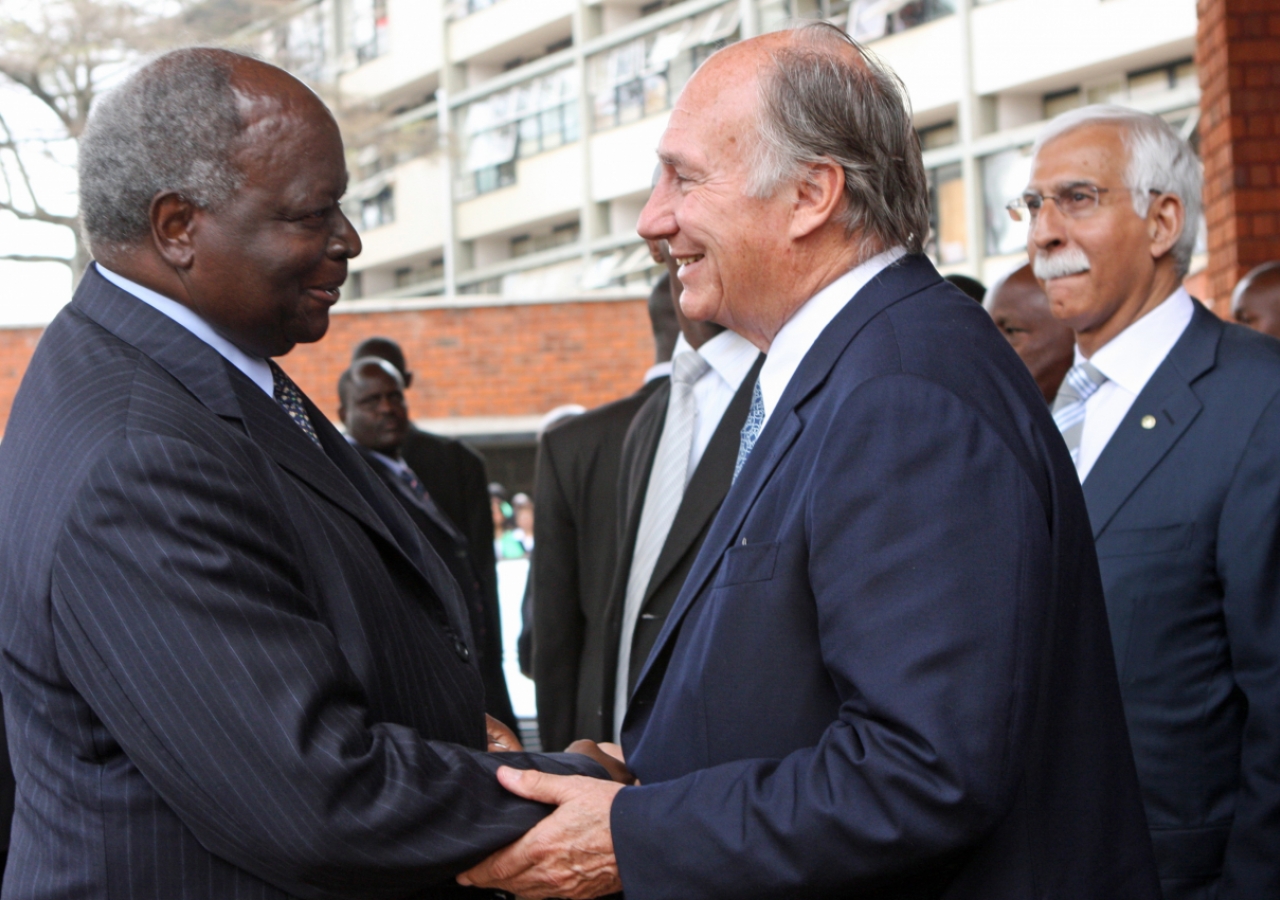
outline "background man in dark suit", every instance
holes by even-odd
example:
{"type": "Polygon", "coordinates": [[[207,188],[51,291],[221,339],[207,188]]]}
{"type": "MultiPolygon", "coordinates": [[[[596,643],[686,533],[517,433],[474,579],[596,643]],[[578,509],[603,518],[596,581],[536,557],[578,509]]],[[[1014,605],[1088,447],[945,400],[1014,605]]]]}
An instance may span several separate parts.
{"type": "Polygon", "coordinates": [[[1157,117],[1117,107],[1088,107],[1057,118],[1039,139],[1028,189],[1016,206],[1032,219],[1027,249],[1056,316],[1076,332],[1075,362],[1054,403],[1054,414],[1077,466],[1095,536],[1129,730],[1166,900],[1280,897],[1280,463],[1280,344],[1237,326],[1225,325],[1180,287],[1192,253],[1201,197],[1200,162],[1169,125],[1157,117]]]}
{"type": "MultiPolygon", "coordinates": [[[[449,894],[448,877],[541,819],[544,810],[497,787],[467,615],[453,578],[385,487],[271,358],[322,336],[359,239],[338,205],[348,180],[338,126],[313,92],[278,68],[225,51],[192,48],[162,56],[97,103],[80,144],[80,204],[95,259],[70,304],[46,330],[19,390],[0,453],[0,680],[18,789],[5,897],[322,898],[449,894]]],[[[599,771],[585,756],[512,757],[558,771],[599,771]]]]}
{"type": "Polygon", "coordinates": [[[1047,403],[1052,403],[1063,379],[1073,363],[1074,335],[1069,327],[1054,317],[1047,298],[1027,263],[995,283],[988,293],[985,305],[997,327],[1030,370],[1047,403]]]}
{"type": "Polygon", "coordinates": [[[1233,292],[1231,308],[1234,320],[1240,324],[1276,338],[1280,338],[1280,261],[1271,261],[1255,267],[1239,282],[1233,292]]]}
{"type": "Polygon", "coordinates": [[[927,182],[901,85],[837,29],[824,25],[742,41],[714,54],[688,82],[658,147],[664,173],[640,219],[642,236],[667,240],[680,265],[685,314],[731,327],[767,352],[742,435],[740,469],[638,682],[623,727],[623,748],[642,786],[598,789],[586,779],[499,771],[505,785],[560,807],[520,841],[459,878],[465,883],[502,884],[524,895],[582,897],[623,888],[628,898],[910,897],[984,900],[1154,898],[1158,889],[1126,733],[1086,510],[1067,455],[1040,392],[980,306],[943,281],[920,249],[928,231],[927,182]]]}
{"type": "Polygon", "coordinates": [[[670,369],[670,353],[679,335],[667,284],[661,281],[650,295],[649,313],[654,335],[656,362],[642,387],[632,395],[555,424],[541,436],[535,477],[536,547],[532,562],[533,596],[533,668],[542,748],[560,750],[577,738],[606,741],[610,733],[603,717],[604,662],[608,640],[608,600],[617,565],[619,530],[618,485],[623,441],[634,416],[647,399],[665,382],[670,369]]]}
{"type": "MultiPolygon", "coordinates": [[[[416,476],[435,504],[464,535],[472,567],[480,579],[483,617],[477,625],[475,637],[481,670],[486,681],[486,711],[514,730],[517,726],[502,668],[501,616],[498,596],[488,478],[483,457],[461,441],[421,430],[409,420],[407,433],[400,448],[400,456],[416,476]]],[[[409,370],[401,347],[388,337],[373,337],[360,342],[353,350],[352,361],[369,356],[384,359],[399,371],[405,390],[413,383],[413,373],[409,370]]]]}
{"type": "MultiPolygon", "coordinates": [[[[475,643],[483,646],[488,623],[483,582],[467,539],[449,515],[443,511],[402,456],[402,447],[410,426],[401,374],[388,360],[373,356],[356,359],[338,380],[339,416],[347,430],[348,438],[413,519],[457,581],[466,602],[475,643]]],[[[499,654],[478,653],[478,664],[485,689],[485,712],[505,723],[514,719],[499,654]]]]}
{"type": "MultiPolygon", "coordinates": [[[[609,634],[604,647],[602,698],[606,730],[616,742],[631,689],[671,608],[732,479],[741,431],[762,357],[751,343],[713,323],[692,321],[683,316],[679,304],[681,285],[674,279],[671,300],[682,334],[674,349],[672,376],[638,410],[623,445],[620,490],[620,551],[608,615],[609,634]]],[[[666,262],[672,263],[664,241],[660,252],[666,262]]]]}

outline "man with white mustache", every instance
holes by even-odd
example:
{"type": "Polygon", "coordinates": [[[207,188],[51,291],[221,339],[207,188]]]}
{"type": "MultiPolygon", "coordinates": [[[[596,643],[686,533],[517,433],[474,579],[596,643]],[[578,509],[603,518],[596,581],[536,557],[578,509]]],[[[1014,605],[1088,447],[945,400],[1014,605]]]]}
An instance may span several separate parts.
{"type": "Polygon", "coordinates": [[[1280,897],[1280,616],[1275,615],[1280,581],[1280,345],[1214,316],[1181,286],[1192,252],[1200,209],[1201,167],[1190,147],[1160,118],[1113,106],[1091,106],[1058,116],[1038,138],[1028,189],[1008,206],[1015,219],[1029,220],[1028,254],[1054,314],[1076,332],[1075,358],[1052,409],[1081,479],[1097,548],[1121,689],[1165,900],[1280,897]]]}

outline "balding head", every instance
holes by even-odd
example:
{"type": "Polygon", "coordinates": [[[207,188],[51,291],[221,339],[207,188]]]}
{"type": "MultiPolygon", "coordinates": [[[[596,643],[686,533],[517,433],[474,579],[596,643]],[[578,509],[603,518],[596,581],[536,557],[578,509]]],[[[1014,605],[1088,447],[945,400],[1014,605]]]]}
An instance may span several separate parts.
{"type": "Polygon", "coordinates": [[[999,281],[988,291],[985,304],[997,326],[1029,369],[1047,402],[1052,402],[1074,358],[1074,336],[1071,328],[1054,317],[1047,297],[1036,280],[1030,264],[1026,264],[999,281]]]}
{"type": "Polygon", "coordinates": [[[1263,264],[1250,271],[1238,284],[1232,296],[1232,313],[1236,322],[1273,337],[1280,338],[1280,261],[1272,261],[1263,264]]]}
{"type": "Polygon", "coordinates": [[[821,25],[768,34],[734,44],[714,54],[687,84],[676,103],[658,149],[662,172],[637,227],[647,241],[668,241],[684,290],[680,305],[690,320],[715,322],[734,330],[766,351],[782,324],[810,297],[863,260],[895,245],[918,251],[928,229],[927,187],[914,128],[901,83],[837,29],[821,25]]]}

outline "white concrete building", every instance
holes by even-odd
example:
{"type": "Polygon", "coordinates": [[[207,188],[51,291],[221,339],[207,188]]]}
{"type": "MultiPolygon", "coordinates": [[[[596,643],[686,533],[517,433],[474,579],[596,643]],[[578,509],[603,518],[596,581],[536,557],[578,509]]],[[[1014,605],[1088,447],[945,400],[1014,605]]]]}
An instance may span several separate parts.
{"type": "Polygon", "coordinates": [[[387,298],[442,295],[467,306],[469,295],[556,299],[604,293],[644,295],[655,272],[634,229],[656,165],[653,151],[675,97],[695,67],[720,45],[804,18],[826,18],[848,29],[898,73],[908,88],[931,182],[935,219],[929,249],[943,272],[963,272],[989,282],[1019,261],[1024,236],[1002,209],[1026,181],[1029,145],[1044,120],[1070,106],[1101,100],[1130,104],[1166,116],[1191,136],[1198,120],[1199,89],[1192,59],[1196,27],[1194,0],[508,0],[301,0],[248,36],[258,50],[316,84],[346,115],[353,179],[348,205],[366,248],[353,264],[348,296],[387,298]]]}

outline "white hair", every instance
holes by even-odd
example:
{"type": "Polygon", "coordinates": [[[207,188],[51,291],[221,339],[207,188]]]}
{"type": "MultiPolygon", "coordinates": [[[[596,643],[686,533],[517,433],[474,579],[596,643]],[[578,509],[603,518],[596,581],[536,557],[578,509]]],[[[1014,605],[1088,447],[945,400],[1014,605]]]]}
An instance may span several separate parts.
{"type": "Polygon", "coordinates": [[[1038,136],[1032,153],[1036,156],[1047,143],[1072,131],[1092,125],[1114,125],[1122,128],[1122,139],[1128,151],[1129,157],[1124,178],[1131,195],[1134,211],[1143,218],[1149,211],[1152,191],[1179,196],[1185,211],[1184,226],[1172,249],[1180,274],[1187,274],[1195,244],[1202,205],[1202,166],[1191,148],[1168,123],[1157,116],[1121,106],[1098,104],[1067,111],[1053,119],[1038,136]]]}

